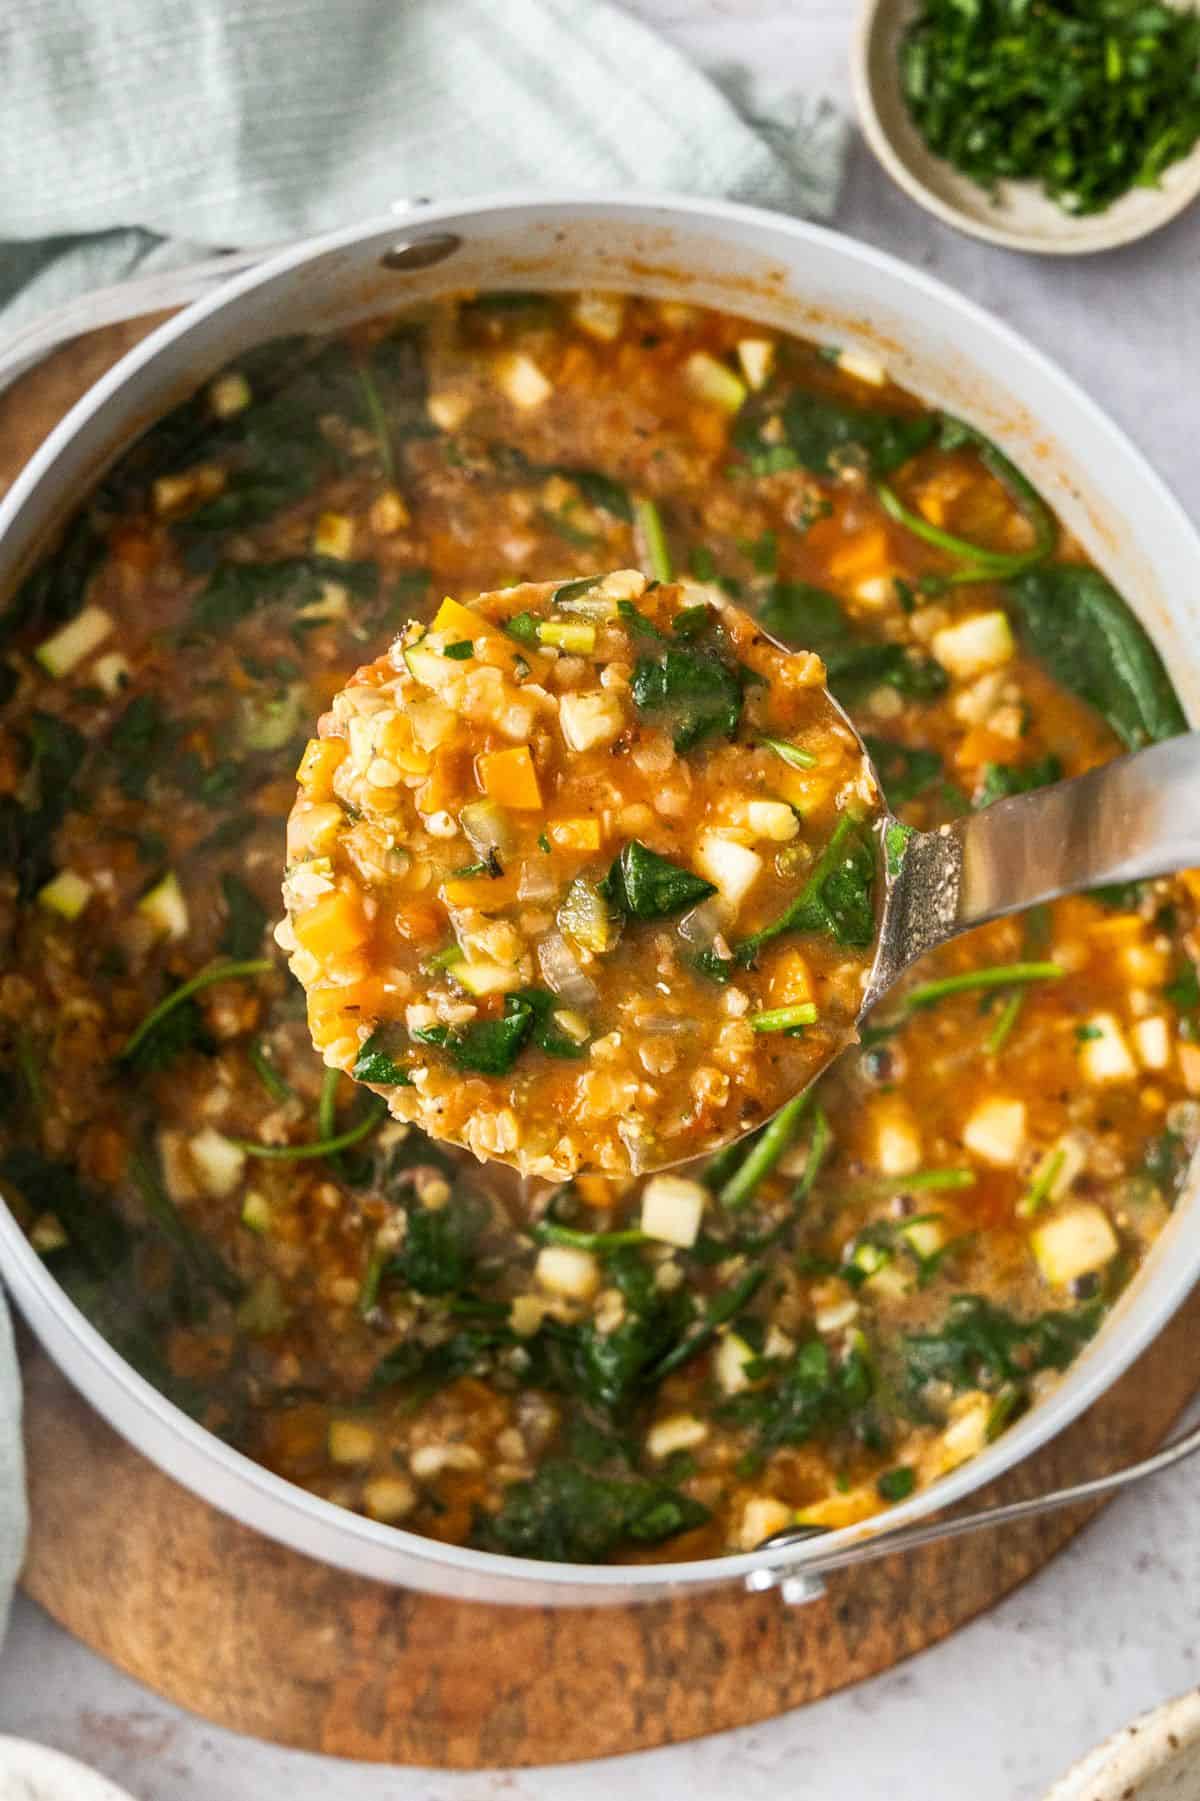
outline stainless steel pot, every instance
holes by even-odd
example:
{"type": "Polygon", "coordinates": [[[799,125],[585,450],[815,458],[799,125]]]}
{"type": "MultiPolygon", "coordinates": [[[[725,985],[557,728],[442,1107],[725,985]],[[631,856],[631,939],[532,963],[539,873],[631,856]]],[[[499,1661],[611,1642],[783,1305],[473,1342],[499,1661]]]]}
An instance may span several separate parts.
{"type": "MultiPolygon", "coordinates": [[[[1200,719],[1200,540],[1176,502],[1126,438],[1072,382],[1020,337],[944,287],[892,258],[821,229],[736,205],[679,199],[561,198],[516,195],[414,210],[293,248],[230,280],[147,338],[91,391],[57,428],[0,505],[0,594],[12,588],[57,520],[143,427],[248,345],[287,331],[322,329],[468,287],[584,287],[636,291],[730,309],[771,326],[866,349],[884,358],[899,382],[988,431],[1027,470],[1098,563],[1132,602],[1163,652],[1192,718],[1200,719]]],[[[313,1557],[384,1581],[465,1598],[524,1604],[611,1604],[735,1581],[760,1589],[787,1572],[799,1577],[817,1546],[637,1568],[538,1564],[435,1543],[340,1510],[251,1463],[180,1412],[127,1366],[63,1295],[5,1208],[0,1207],[0,1265],[23,1313],[53,1358],[95,1407],[142,1452],[216,1507],[313,1557]]],[[[1052,1394],[981,1455],[877,1521],[820,1540],[820,1554],[922,1517],[975,1491],[1045,1442],[1108,1387],[1169,1318],[1200,1272],[1200,1201],[1194,1172],[1184,1199],[1102,1332],[1052,1394]]]]}

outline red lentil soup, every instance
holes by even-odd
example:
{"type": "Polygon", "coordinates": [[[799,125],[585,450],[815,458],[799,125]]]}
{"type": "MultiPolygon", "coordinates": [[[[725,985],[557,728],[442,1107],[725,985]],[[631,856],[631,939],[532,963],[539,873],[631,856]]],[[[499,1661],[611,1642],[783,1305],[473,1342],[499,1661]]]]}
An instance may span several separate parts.
{"type": "Polygon", "coordinates": [[[462,603],[447,597],[430,626],[415,620],[337,696],[301,763],[299,798],[289,821],[285,943],[307,994],[310,1031],[326,1062],[382,1092],[394,1117],[537,1177],[567,1180],[586,1168],[622,1176],[698,1155],[750,1130],[802,1089],[852,1037],[874,953],[878,796],[866,757],[826,689],[819,657],[782,651],[718,589],[621,570],[604,577],[521,585],[462,603]]]}
{"type": "MultiPolygon", "coordinates": [[[[0,615],[0,1183],[51,1271],[124,1356],[184,1409],[269,1468],[333,1502],[441,1539],[543,1559],[701,1558],[748,1547],[795,1521],[830,1528],[874,1514],[960,1465],[1040,1397],[1093,1334],[1168,1218],[1200,1127],[1199,880],[1190,876],[1080,897],[974,932],[924,962],[817,1087],[728,1152],[668,1174],[532,1182],[437,1145],[312,1050],[302,990],[274,943],[287,817],[311,724],[412,617],[432,622],[443,599],[634,568],[665,584],[682,575],[734,601],[782,642],[822,658],[830,688],[865,733],[890,806],[922,828],[1182,728],[1178,702],[1133,615],[996,447],[900,390],[870,358],[797,341],[729,316],[634,297],[479,294],[326,341],[282,341],[251,352],[151,431],[92,492],[56,548],[0,615]]],[[[628,836],[669,857],[667,832],[647,821],[628,836]]],[[[681,758],[652,787],[676,798],[681,758]]],[[[760,1004],[803,1005],[798,985],[760,1004]]]]}

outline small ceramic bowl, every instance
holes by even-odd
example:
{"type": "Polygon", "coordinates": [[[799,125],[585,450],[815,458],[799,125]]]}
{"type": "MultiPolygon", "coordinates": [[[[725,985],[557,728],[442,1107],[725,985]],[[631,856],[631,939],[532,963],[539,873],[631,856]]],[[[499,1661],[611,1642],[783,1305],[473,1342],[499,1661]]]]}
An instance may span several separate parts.
{"type": "Polygon", "coordinates": [[[1193,1801],[1200,1792],[1200,1691],[1191,1691],[1138,1718],[1084,1757],[1045,1796],[1043,1801],[1193,1801]]]}
{"type": "Polygon", "coordinates": [[[0,1799],[15,1801],[133,1801],[130,1795],[101,1775],[62,1753],[31,1741],[0,1735],[0,1799]]]}
{"type": "MultiPolygon", "coordinates": [[[[900,89],[899,50],[905,28],[917,11],[919,0],[862,0],[852,51],[852,79],[860,122],[870,147],[886,171],[910,197],[948,224],[964,232],[1006,248],[1049,255],[1085,255],[1116,248],[1149,234],[1176,216],[1200,194],[1200,145],[1165,171],[1159,187],[1133,189],[1100,214],[1077,217],[1067,214],[1033,183],[1002,183],[995,199],[926,147],[910,118],[900,89]]],[[[1195,0],[1176,0],[1177,4],[1195,5],[1195,0]]]]}

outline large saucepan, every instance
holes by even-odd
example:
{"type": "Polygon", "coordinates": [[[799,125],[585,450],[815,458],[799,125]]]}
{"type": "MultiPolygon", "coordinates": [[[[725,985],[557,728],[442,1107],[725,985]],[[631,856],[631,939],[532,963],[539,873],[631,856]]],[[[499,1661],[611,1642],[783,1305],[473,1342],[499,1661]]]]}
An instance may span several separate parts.
{"type": "MultiPolygon", "coordinates": [[[[1128,597],[1158,643],[1192,718],[1200,720],[1200,540],[1176,503],[1129,442],[1077,387],[1019,337],[933,280],[878,252],[808,225],[733,205],[671,199],[505,198],[418,209],[406,216],[359,226],[282,253],[210,294],[150,336],[108,374],[59,425],[0,506],[0,594],[10,589],[50,530],[122,448],[158,415],[250,344],[285,332],[334,326],[371,313],[467,288],[586,287],[634,290],[732,309],[771,326],[875,350],[901,383],[980,426],[1029,472],[1097,563],[1128,597]]],[[[0,1262],[17,1303],[49,1352],[78,1388],[137,1448],[217,1507],[307,1554],[364,1575],[448,1595],[515,1603],[595,1604],[658,1596],[669,1590],[738,1581],[764,1587],[775,1570],[803,1568],[809,1548],[634,1568],[542,1565],[436,1543],[343,1511],[265,1471],[187,1418],[128,1367],[63,1295],[6,1210],[0,1207],[0,1262]]],[[[1194,1176],[1184,1200],[1102,1332],[1053,1393],[982,1455],[857,1533],[885,1530],[957,1501],[1035,1450],[1109,1387],[1171,1315],[1200,1271],[1200,1199],[1194,1176]]]]}

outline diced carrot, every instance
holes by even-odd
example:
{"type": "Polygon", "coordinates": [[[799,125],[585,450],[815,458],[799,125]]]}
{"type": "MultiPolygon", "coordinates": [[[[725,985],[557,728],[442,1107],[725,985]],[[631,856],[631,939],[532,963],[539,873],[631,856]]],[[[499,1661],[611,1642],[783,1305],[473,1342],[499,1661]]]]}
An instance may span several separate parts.
{"type": "Polygon", "coordinates": [[[1187,889],[1189,893],[1195,900],[1200,901],[1200,869],[1182,871],[1179,878],[1187,889]]]}
{"type": "Polygon", "coordinates": [[[601,843],[601,834],[599,820],[576,818],[561,820],[549,825],[549,836],[554,845],[561,849],[588,852],[599,850],[601,843]]]}
{"type": "Polygon", "coordinates": [[[790,1006],[813,1000],[812,976],[808,963],[800,952],[793,949],[784,951],[777,959],[770,975],[770,998],[772,1007],[790,1006]]]}
{"type": "MultiPolygon", "coordinates": [[[[286,815],[289,807],[295,799],[295,782],[284,778],[265,783],[255,790],[250,802],[252,810],[260,816],[275,821],[286,815]]],[[[321,804],[320,797],[313,796],[310,789],[307,797],[317,804],[321,804]]]]}
{"type": "Polygon", "coordinates": [[[297,781],[316,800],[325,800],[331,797],[333,776],[347,754],[348,746],[344,740],[330,737],[309,740],[297,771],[297,781]]]}
{"type": "Polygon", "coordinates": [[[452,632],[457,639],[471,639],[494,632],[496,628],[477,611],[464,606],[452,598],[446,596],[432,622],[432,630],[436,632],[452,632]]]}
{"type": "Polygon", "coordinates": [[[145,571],[152,567],[161,554],[161,545],[154,533],[134,525],[118,526],[113,532],[110,541],[110,552],[114,559],[130,568],[145,571]]]}
{"type": "Polygon", "coordinates": [[[1143,936],[1146,929],[1145,923],[1137,914],[1117,914],[1097,919],[1089,928],[1090,936],[1109,943],[1126,944],[1143,936]]]}
{"type": "Polygon", "coordinates": [[[498,911],[516,902],[519,878],[515,871],[498,877],[452,878],[444,882],[441,893],[446,904],[454,907],[473,908],[486,913],[498,911]]]}
{"type": "Polygon", "coordinates": [[[418,899],[404,901],[398,908],[395,917],[396,927],[402,936],[411,941],[428,943],[440,940],[446,934],[446,925],[443,911],[436,904],[418,899]]]}
{"type": "Polygon", "coordinates": [[[382,1009],[385,1001],[382,979],[378,977],[368,977],[360,981],[339,985],[315,986],[309,990],[307,999],[310,1024],[314,1026],[335,1017],[345,1016],[355,1025],[375,1018],[382,1009]]]}
{"type": "Polygon", "coordinates": [[[988,762],[1006,762],[1012,759],[1013,740],[992,731],[986,726],[976,726],[969,731],[954,752],[955,761],[960,770],[969,771],[978,769],[988,762]]]}
{"type": "Polygon", "coordinates": [[[608,1177],[592,1174],[580,1174],[573,1180],[573,1192],[584,1205],[600,1210],[608,1210],[614,1207],[620,1196],[621,1184],[608,1177]]]}
{"type": "Polygon", "coordinates": [[[465,750],[453,747],[443,747],[434,754],[430,776],[418,794],[417,803],[419,810],[425,814],[457,809],[471,790],[468,759],[465,750]]]}
{"type": "Polygon", "coordinates": [[[323,896],[310,908],[295,919],[294,928],[297,940],[301,946],[322,961],[343,955],[357,948],[365,942],[369,934],[369,928],[358,892],[348,888],[342,888],[323,896]]]}
{"type": "Polygon", "coordinates": [[[499,803],[520,810],[540,810],[543,804],[536,771],[528,746],[520,745],[502,751],[482,754],[477,763],[480,782],[485,793],[499,803]]]}
{"type": "Polygon", "coordinates": [[[838,582],[853,584],[872,577],[889,574],[890,555],[887,534],[879,528],[857,534],[850,542],[842,546],[829,558],[829,575],[838,582]]]}

